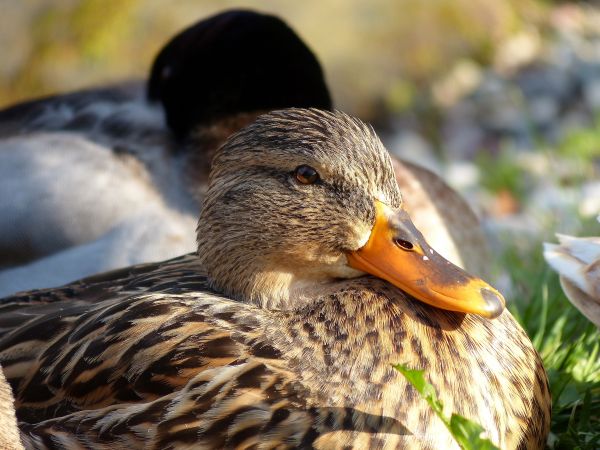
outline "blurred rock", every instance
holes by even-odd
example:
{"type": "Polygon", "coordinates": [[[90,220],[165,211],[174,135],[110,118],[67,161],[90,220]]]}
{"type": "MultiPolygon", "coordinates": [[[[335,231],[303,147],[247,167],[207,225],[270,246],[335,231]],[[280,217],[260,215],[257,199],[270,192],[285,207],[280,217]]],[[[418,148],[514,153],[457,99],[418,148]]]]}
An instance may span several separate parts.
{"type": "Polygon", "coordinates": [[[514,80],[527,100],[538,97],[551,97],[559,101],[567,101],[574,92],[575,85],[573,76],[567,71],[558,66],[535,64],[526,68],[515,76],[514,80]]]}
{"type": "Polygon", "coordinates": [[[600,10],[581,6],[565,5],[554,8],[549,22],[551,29],[542,37],[537,31],[526,29],[509,38],[500,45],[492,67],[484,70],[477,64],[462,60],[450,69],[447,75],[431,87],[433,102],[440,110],[441,121],[437,127],[442,155],[448,160],[470,160],[480,151],[496,152],[505,147],[529,151],[543,143],[554,145],[562,141],[568,133],[594,123],[595,116],[600,110],[600,28],[594,28],[591,23],[600,23],[600,10]]]}
{"type": "Polygon", "coordinates": [[[590,110],[594,113],[600,112],[600,76],[596,79],[591,80],[584,85],[583,90],[583,96],[586,104],[590,110]]]}
{"type": "Polygon", "coordinates": [[[455,120],[449,119],[443,126],[441,131],[442,137],[442,141],[445,153],[459,160],[472,159],[485,145],[485,133],[478,125],[471,120],[455,120]]]}
{"type": "Polygon", "coordinates": [[[540,127],[552,125],[558,116],[559,112],[559,104],[558,100],[550,96],[539,96],[533,98],[527,102],[528,104],[529,115],[534,125],[540,127]]]}
{"type": "Polygon", "coordinates": [[[494,60],[494,65],[501,73],[512,73],[520,67],[529,63],[539,56],[542,46],[542,41],[538,30],[532,28],[519,32],[500,44],[496,52],[494,60]]]}
{"type": "Polygon", "coordinates": [[[496,74],[489,74],[483,80],[471,97],[464,101],[473,103],[476,112],[472,120],[478,122],[483,129],[489,133],[496,134],[518,135],[527,131],[527,119],[519,92],[505,80],[496,74]]]}
{"type": "Polygon", "coordinates": [[[438,82],[433,84],[432,88],[433,97],[438,106],[443,107],[448,107],[454,104],[461,98],[471,92],[480,83],[482,76],[481,70],[479,66],[473,62],[468,60],[459,60],[446,76],[438,82]]]}
{"type": "Polygon", "coordinates": [[[480,180],[480,172],[478,167],[474,164],[470,162],[463,162],[453,161],[446,166],[445,175],[446,181],[452,186],[460,191],[476,188],[479,184],[480,180]]]}

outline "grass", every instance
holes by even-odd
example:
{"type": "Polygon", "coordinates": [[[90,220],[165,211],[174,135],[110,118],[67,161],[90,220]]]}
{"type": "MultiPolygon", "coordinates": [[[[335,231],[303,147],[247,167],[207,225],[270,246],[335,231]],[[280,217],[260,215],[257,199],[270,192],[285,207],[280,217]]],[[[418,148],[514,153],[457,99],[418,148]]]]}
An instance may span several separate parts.
{"type": "MultiPolygon", "coordinates": [[[[551,431],[547,446],[552,449],[600,449],[600,331],[570,303],[563,292],[557,275],[546,264],[542,255],[542,240],[555,241],[553,234],[567,217],[577,228],[573,233],[581,236],[600,235],[600,226],[594,217],[583,218],[577,215],[578,205],[574,204],[570,207],[545,214],[547,221],[540,222],[543,236],[520,236],[514,232],[499,236],[502,251],[496,263],[509,277],[513,288],[508,298],[511,312],[526,330],[542,358],[548,374],[553,404],[551,431]]],[[[524,214],[534,215],[542,220],[540,207],[527,200],[536,184],[551,181],[566,188],[571,184],[577,186],[596,177],[597,163],[600,158],[600,119],[591,126],[570,132],[553,148],[542,146],[532,151],[544,154],[552,163],[549,170],[536,174],[519,165],[509,152],[501,152],[495,160],[486,156],[477,161],[488,182],[481,187],[491,193],[508,190],[523,203],[524,214]],[[551,170],[558,167],[573,167],[563,172],[551,170]]]]}
{"type": "Polygon", "coordinates": [[[560,286],[558,276],[547,267],[541,256],[541,246],[534,242],[531,247],[537,247],[538,251],[528,251],[508,245],[502,259],[502,266],[509,270],[509,275],[515,285],[514,297],[510,303],[510,310],[527,331],[542,358],[549,377],[553,407],[551,431],[548,442],[549,449],[600,449],[600,334],[597,328],[592,324],[569,303],[560,286]]]}
{"type": "Polygon", "coordinates": [[[572,130],[563,138],[557,147],[557,151],[560,155],[583,160],[589,164],[600,158],[600,115],[595,118],[595,120],[591,127],[584,127],[572,130]]]}
{"type": "MultiPolygon", "coordinates": [[[[563,292],[557,275],[548,266],[542,257],[542,244],[543,240],[555,242],[553,234],[567,218],[578,227],[573,233],[581,236],[600,235],[600,226],[594,217],[583,218],[577,215],[578,205],[573,203],[570,208],[546,213],[546,221],[540,222],[543,236],[520,236],[514,232],[499,236],[501,251],[496,263],[509,277],[513,288],[508,297],[510,311],[525,329],[542,357],[549,379],[553,405],[551,432],[548,441],[548,449],[600,449],[600,331],[570,303],[563,292]]],[[[579,186],[587,180],[595,179],[600,158],[600,119],[591,126],[569,132],[553,149],[542,145],[531,153],[542,153],[551,161],[550,170],[536,174],[519,165],[515,158],[510,158],[508,152],[501,152],[496,159],[482,157],[478,163],[488,182],[481,187],[491,193],[507,190],[522,202],[525,214],[539,216],[542,210],[528,199],[536,184],[552,181],[559,186],[579,186]],[[552,170],[558,167],[574,167],[563,172],[552,170]]]]}
{"type": "Polygon", "coordinates": [[[429,405],[438,417],[442,421],[462,450],[500,450],[488,439],[483,437],[484,429],[481,425],[457,414],[453,413],[449,416],[444,413],[444,408],[443,403],[439,400],[435,388],[425,380],[424,370],[412,369],[405,365],[401,364],[392,366],[403,375],[429,405]]]}

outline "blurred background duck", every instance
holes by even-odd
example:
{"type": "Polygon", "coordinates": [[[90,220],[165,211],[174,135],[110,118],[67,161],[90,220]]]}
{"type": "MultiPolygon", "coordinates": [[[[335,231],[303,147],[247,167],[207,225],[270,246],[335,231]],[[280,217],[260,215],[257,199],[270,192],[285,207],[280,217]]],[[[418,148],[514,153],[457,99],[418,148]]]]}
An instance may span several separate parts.
{"type": "Polygon", "coordinates": [[[175,36],[156,57],[147,83],[138,82],[50,97],[13,106],[0,112],[0,264],[6,267],[28,262],[25,266],[0,274],[0,295],[22,289],[58,285],[102,270],[176,256],[194,250],[193,232],[212,154],[228,135],[249,122],[261,112],[289,106],[311,106],[329,110],[331,101],[319,62],[302,40],[278,17],[243,10],[232,10],[201,21],[175,36]]]}
{"type": "MultiPolygon", "coordinates": [[[[544,243],[544,256],[549,265],[560,275],[561,285],[567,297],[575,307],[597,326],[600,327],[600,237],[588,237],[582,238],[569,236],[561,234],[556,234],[560,244],[544,243]]],[[[600,221],[600,215],[597,220],[600,221]]]]}
{"type": "Polygon", "coordinates": [[[504,307],[504,298],[492,287],[442,258],[415,227],[404,208],[407,196],[401,197],[390,157],[370,127],[344,114],[293,109],[268,113],[230,139],[216,154],[197,232],[198,253],[162,263],[147,264],[89,278],[64,288],[32,292],[4,300],[0,310],[0,361],[15,392],[17,413],[27,448],[250,448],[459,448],[429,406],[390,364],[400,362],[425,370],[447,408],[481,423],[490,439],[502,448],[543,449],[549,426],[551,403],[542,362],[523,330],[504,307]]]}
{"type": "MultiPolygon", "coordinates": [[[[0,266],[0,296],[28,289],[57,286],[94,273],[138,263],[166,259],[195,250],[193,231],[204,194],[212,155],[225,138],[266,110],[294,106],[331,109],[331,99],[319,62],[307,46],[283,21],[273,16],[242,10],[232,10],[204,20],[177,35],[164,47],[155,60],[146,86],[139,83],[67,94],[17,105],[0,112],[0,203],[0,266]]],[[[487,246],[477,218],[465,201],[435,174],[414,164],[395,160],[395,168],[401,189],[410,194],[407,205],[417,225],[445,257],[479,275],[486,276],[487,246]]]]}

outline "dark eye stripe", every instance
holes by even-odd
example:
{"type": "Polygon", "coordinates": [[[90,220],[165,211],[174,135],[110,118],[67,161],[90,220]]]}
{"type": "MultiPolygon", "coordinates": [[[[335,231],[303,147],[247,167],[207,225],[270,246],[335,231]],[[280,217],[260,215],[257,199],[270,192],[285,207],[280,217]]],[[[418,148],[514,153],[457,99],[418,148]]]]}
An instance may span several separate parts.
{"type": "Polygon", "coordinates": [[[320,177],[317,171],[313,168],[307,165],[300,165],[294,170],[294,174],[296,178],[300,183],[305,184],[312,184],[318,181],[320,177]]]}

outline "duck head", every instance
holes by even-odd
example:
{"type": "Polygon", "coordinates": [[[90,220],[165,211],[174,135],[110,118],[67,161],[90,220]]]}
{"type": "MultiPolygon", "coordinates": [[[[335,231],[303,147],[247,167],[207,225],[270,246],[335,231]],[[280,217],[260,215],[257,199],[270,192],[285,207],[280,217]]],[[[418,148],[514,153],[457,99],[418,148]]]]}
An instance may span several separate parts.
{"type": "Polygon", "coordinates": [[[419,300],[440,308],[481,315],[490,318],[498,316],[504,308],[504,299],[497,290],[444,259],[428,245],[404,209],[389,155],[372,129],[356,119],[339,112],[333,113],[311,109],[288,109],[262,115],[252,124],[230,138],[218,151],[214,159],[206,201],[198,225],[199,257],[215,288],[233,297],[275,309],[293,308],[304,300],[310,300],[328,284],[369,274],[384,279],[419,300]]]}

